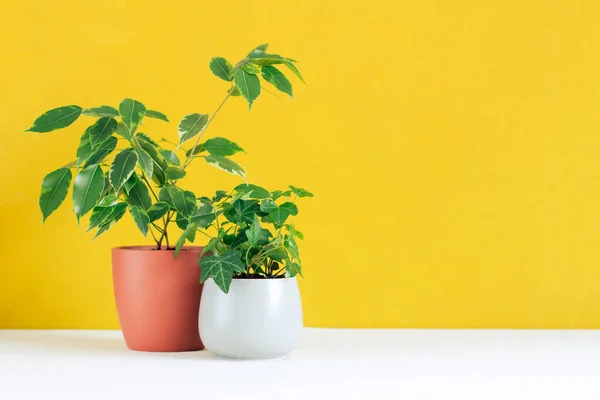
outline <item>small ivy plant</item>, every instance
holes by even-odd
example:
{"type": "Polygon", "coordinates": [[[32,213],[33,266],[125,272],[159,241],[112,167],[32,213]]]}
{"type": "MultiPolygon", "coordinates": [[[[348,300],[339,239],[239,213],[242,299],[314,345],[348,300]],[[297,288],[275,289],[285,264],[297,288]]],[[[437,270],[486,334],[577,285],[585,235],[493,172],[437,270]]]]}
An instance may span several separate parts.
{"type": "Polygon", "coordinates": [[[298,214],[296,199],[306,197],[313,197],[312,193],[307,190],[291,186],[286,191],[276,190],[271,192],[259,186],[245,183],[238,186],[230,193],[219,191],[211,198],[201,198],[202,205],[199,210],[195,228],[210,238],[199,259],[201,270],[201,284],[211,278],[227,294],[233,278],[277,278],[301,276],[301,262],[296,239],[303,239],[304,235],[289,222],[289,218],[298,214]]]}
{"type": "Polygon", "coordinates": [[[95,238],[111,228],[129,211],[137,227],[144,236],[151,235],[160,251],[164,243],[167,249],[172,249],[168,233],[169,224],[173,222],[183,231],[175,243],[175,256],[186,242],[194,242],[197,221],[203,219],[204,205],[194,193],[182,187],[180,182],[186,175],[186,168],[195,158],[203,158],[208,164],[245,179],[245,170],[229,157],[243,150],[239,145],[223,137],[215,137],[201,142],[204,132],[229,98],[233,96],[243,96],[250,108],[261,92],[260,75],[263,80],[288,95],[293,96],[291,83],[276,66],[283,66],[302,79],[294,60],[266,52],[267,43],[256,48],[234,66],[222,57],[213,58],[208,65],[214,75],[230,83],[225,98],[211,115],[196,113],[186,115],[178,125],[178,141],[174,143],[164,138],[158,141],[140,130],[153,124],[144,125],[150,118],[170,122],[165,114],[148,108],[140,102],[129,98],[122,101],[117,108],[106,105],[85,109],[76,105],[55,108],[38,117],[27,131],[45,133],[69,127],[81,116],[94,118],[81,137],[75,160],[48,174],[43,180],[39,202],[43,222],[63,203],[72,184],[73,207],[77,220],[91,212],[88,230],[96,229],[95,238]],[[195,139],[189,149],[182,148],[190,139],[195,139]]]}

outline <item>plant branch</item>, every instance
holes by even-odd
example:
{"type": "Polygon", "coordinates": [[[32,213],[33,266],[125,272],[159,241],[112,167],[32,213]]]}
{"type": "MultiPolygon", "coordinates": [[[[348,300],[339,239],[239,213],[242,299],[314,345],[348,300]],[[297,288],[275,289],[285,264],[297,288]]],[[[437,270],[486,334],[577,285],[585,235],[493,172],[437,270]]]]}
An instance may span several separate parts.
{"type": "Polygon", "coordinates": [[[153,196],[158,203],[159,200],[154,190],[149,182],[146,177],[145,174],[142,173],[142,178],[150,190],[153,196]]]}
{"type": "Polygon", "coordinates": [[[212,239],[217,239],[213,237],[204,231],[204,229],[197,229],[197,232],[199,232],[203,234],[209,238],[212,239]]]}
{"type": "Polygon", "coordinates": [[[159,250],[163,240],[164,239],[166,240],[167,250],[169,247],[169,243],[167,231],[167,228],[170,221],[171,215],[171,211],[167,211],[166,221],[164,222],[164,226],[162,234],[160,237],[158,244],[158,246],[159,250]]]}
{"type": "Polygon", "coordinates": [[[154,225],[155,230],[156,228],[161,234],[163,231],[163,229],[161,228],[153,222],[151,223],[153,227],[154,225]]]}
{"type": "MultiPolygon", "coordinates": [[[[161,233],[160,241],[155,238],[154,239],[157,244],[157,248],[160,249],[161,247],[163,238],[165,238],[167,243],[167,248],[169,247],[168,238],[168,234],[167,236],[166,230],[168,223],[168,219],[167,221],[163,215],[162,219],[163,223],[163,227],[162,230],[157,227],[157,228],[161,233]]],[[[146,178],[145,174],[142,173],[142,178],[146,185],[150,190],[153,196],[158,203],[159,199],[147,178],[146,178]]],[[[155,223],[153,225],[156,227],[155,223]]]]}
{"type": "MultiPolygon", "coordinates": [[[[153,228],[149,228],[149,230],[155,242],[159,242],[158,241],[152,229],[153,228]]],[[[154,225],[156,227],[153,223],[152,225],[154,225]]]]}
{"type": "Polygon", "coordinates": [[[182,166],[184,170],[194,157],[194,152],[197,147],[204,132],[210,124],[220,110],[228,99],[235,88],[234,85],[227,93],[227,94],[221,103],[208,120],[206,124],[199,133],[198,137],[195,142],[193,147],[191,148],[190,152],[182,166]]]}

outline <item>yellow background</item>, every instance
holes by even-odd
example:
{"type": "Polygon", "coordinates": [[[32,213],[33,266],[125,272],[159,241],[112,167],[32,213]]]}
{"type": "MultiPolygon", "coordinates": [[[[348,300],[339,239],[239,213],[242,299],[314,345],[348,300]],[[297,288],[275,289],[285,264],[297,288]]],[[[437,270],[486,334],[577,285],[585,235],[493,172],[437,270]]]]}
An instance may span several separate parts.
{"type": "MultiPolygon", "coordinates": [[[[83,117],[69,129],[46,134],[23,133],[40,113],[60,105],[117,105],[124,97],[133,97],[171,117],[172,123],[147,122],[145,130],[155,137],[176,137],[176,123],[188,112],[212,113],[228,86],[209,72],[209,58],[222,55],[234,62],[259,43],[270,42],[272,51],[297,59],[309,86],[294,81],[296,101],[263,93],[250,114],[240,98],[229,102],[205,135],[229,137],[249,153],[236,158],[249,172],[250,181],[274,189],[290,183],[310,189],[317,196],[301,202],[297,225],[307,238],[301,245],[306,280],[300,282],[307,326],[353,327],[600,327],[600,4],[596,1],[457,1],[323,0],[252,2],[113,0],[2,1],[0,8],[0,236],[0,328],[118,328],[111,291],[110,247],[145,243],[129,218],[95,241],[76,224],[69,200],[42,227],[37,197],[44,174],[72,160],[86,122],[83,117]]],[[[234,186],[239,180],[196,161],[186,185],[198,194],[234,186]]]]}

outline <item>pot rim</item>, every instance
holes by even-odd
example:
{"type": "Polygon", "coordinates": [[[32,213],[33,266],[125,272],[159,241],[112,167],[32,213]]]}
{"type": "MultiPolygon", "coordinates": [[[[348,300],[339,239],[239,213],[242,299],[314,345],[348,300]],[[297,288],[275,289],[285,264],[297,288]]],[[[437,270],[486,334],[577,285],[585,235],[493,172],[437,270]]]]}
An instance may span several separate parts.
{"type": "MultiPolygon", "coordinates": [[[[173,252],[175,249],[166,249],[157,250],[155,246],[149,245],[134,245],[130,246],[121,246],[113,247],[112,250],[135,251],[144,252],[148,251],[169,252],[173,252]]],[[[201,252],[204,247],[202,246],[183,246],[180,251],[188,251],[201,252]]]]}

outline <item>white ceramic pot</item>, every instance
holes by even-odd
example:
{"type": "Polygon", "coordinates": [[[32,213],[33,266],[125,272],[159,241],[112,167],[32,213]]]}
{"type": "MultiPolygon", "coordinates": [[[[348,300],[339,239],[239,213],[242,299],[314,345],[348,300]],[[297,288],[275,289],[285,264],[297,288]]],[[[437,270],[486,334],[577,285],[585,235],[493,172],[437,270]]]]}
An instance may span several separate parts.
{"type": "Polygon", "coordinates": [[[272,358],[282,356],[290,352],[297,346],[302,333],[303,321],[301,301],[296,278],[281,278],[277,279],[233,279],[229,292],[225,295],[212,279],[204,283],[200,306],[199,321],[200,337],[206,348],[217,355],[233,358],[272,358]]]}

